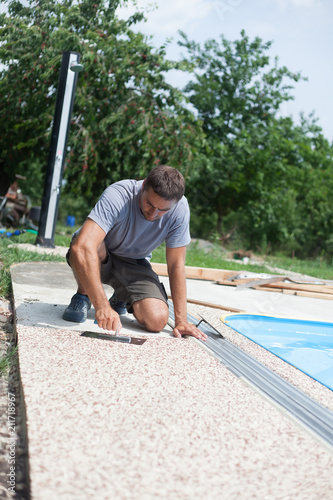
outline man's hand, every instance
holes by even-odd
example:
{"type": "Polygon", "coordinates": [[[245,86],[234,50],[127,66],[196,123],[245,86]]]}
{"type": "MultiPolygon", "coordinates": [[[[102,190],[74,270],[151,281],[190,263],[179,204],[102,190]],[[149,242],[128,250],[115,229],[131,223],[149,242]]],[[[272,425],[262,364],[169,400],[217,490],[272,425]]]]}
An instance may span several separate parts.
{"type": "Polygon", "coordinates": [[[95,315],[96,322],[97,322],[99,327],[106,330],[118,331],[119,332],[122,326],[119,315],[116,311],[112,309],[109,303],[106,307],[97,309],[95,315]]]}
{"type": "Polygon", "coordinates": [[[208,338],[206,334],[199,330],[194,324],[186,322],[181,322],[177,324],[173,330],[173,333],[175,337],[179,338],[183,335],[190,335],[200,340],[205,340],[208,338]]]}

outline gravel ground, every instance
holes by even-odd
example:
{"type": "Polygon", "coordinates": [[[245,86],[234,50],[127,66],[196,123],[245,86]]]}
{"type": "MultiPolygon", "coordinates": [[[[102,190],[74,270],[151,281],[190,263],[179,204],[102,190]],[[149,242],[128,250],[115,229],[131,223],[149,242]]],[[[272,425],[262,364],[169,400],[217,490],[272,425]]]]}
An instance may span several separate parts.
{"type": "Polygon", "coordinates": [[[32,493],[34,500],[80,499],[163,500],[221,499],[314,500],[331,498],[333,494],[333,455],[276,407],[200,348],[195,341],[152,336],[139,348],[119,343],[105,343],[95,339],[83,343],[78,331],[18,326],[20,342],[20,360],[27,407],[32,493]]]}
{"type": "MultiPolygon", "coordinates": [[[[47,378],[38,380],[43,373],[38,374],[32,365],[30,376],[33,389],[34,379],[45,389],[40,398],[45,398],[45,408],[32,400],[28,402],[37,420],[30,423],[36,436],[40,436],[43,442],[33,441],[34,475],[38,478],[38,490],[33,498],[40,500],[60,499],[73,498],[71,491],[65,489],[61,477],[68,479],[68,487],[80,477],[80,498],[94,498],[94,487],[109,486],[107,475],[111,469],[118,478],[114,487],[113,498],[165,498],[161,484],[151,475],[153,469],[183,486],[182,495],[178,491],[171,492],[170,499],[193,498],[191,480],[197,485],[198,498],[221,498],[220,493],[226,498],[309,499],[329,499],[333,493],[333,485],[329,471],[332,467],[332,455],[328,453],[308,435],[294,429],[294,422],[283,422],[267,437],[279,412],[256,393],[250,395],[241,389],[242,383],[217,362],[203,354],[197,355],[203,372],[190,365],[191,354],[197,357],[195,346],[188,346],[189,374],[180,384],[178,377],[184,360],[179,358],[172,342],[169,347],[173,361],[172,366],[165,360],[160,360],[179,386],[165,385],[163,394],[158,392],[160,381],[158,370],[150,368],[151,380],[145,378],[147,366],[139,356],[136,360],[125,357],[126,346],[116,346],[122,362],[130,371],[135,360],[135,372],[142,370],[142,388],[137,389],[125,399],[126,395],[119,392],[120,402],[138,411],[140,399],[149,397],[145,410],[154,410],[153,399],[160,398],[157,404],[172,423],[172,407],[175,412],[187,391],[197,396],[183,406],[197,425],[180,425],[168,446],[171,455],[177,455],[177,470],[173,470],[169,463],[164,462],[164,449],[157,456],[163,462],[149,465],[152,455],[145,445],[162,447],[166,429],[162,415],[153,415],[151,432],[146,437],[142,433],[148,429],[140,424],[147,418],[147,413],[135,417],[119,412],[108,386],[98,388],[96,406],[86,408],[83,421],[79,412],[80,394],[91,387],[81,378],[76,379],[78,369],[88,370],[77,365],[65,367],[73,372],[70,386],[65,378],[62,393],[53,393],[52,398],[62,404],[52,412],[47,412],[47,405],[54,386],[47,378]],[[82,447],[82,442],[86,444],[85,452],[94,464],[99,459],[95,447],[103,449],[109,446],[115,456],[107,457],[100,470],[93,471],[92,477],[81,476],[85,458],[74,453],[82,447]],[[111,443],[99,442],[90,447],[96,436],[93,429],[100,425],[99,418],[107,413],[110,418],[105,422],[106,430],[116,429],[122,439],[111,443]],[[73,445],[73,421],[58,423],[62,406],[67,404],[76,415],[78,433],[77,450],[66,447],[70,440],[73,445]],[[68,471],[60,469],[54,478],[53,464],[47,462],[47,450],[58,459],[58,465],[62,466],[66,453],[78,462],[73,469],[75,476],[67,477],[68,471]],[[183,440],[193,447],[193,466],[196,472],[186,470],[182,464],[180,444],[183,440]],[[117,457],[123,465],[129,453],[136,457],[138,476],[129,477],[117,464],[117,457]],[[258,419],[261,411],[264,421],[262,430],[256,421],[248,421],[248,430],[239,423],[246,420],[246,406],[255,404],[258,419]],[[267,438],[267,449],[256,456],[248,456],[254,439],[259,449],[267,438]],[[304,456],[297,457],[281,444],[287,437],[290,441],[290,449],[309,450],[304,456]],[[64,449],[56,449],[52,438],[59,433],[64,433],[64,449]],[[204,372],[205,393],[197,392],[196,377],[204,372]],[[228,481],[233,474],[247,482],[248,496],[244,496],[244,485],[228,481]],[[237,407],[230,407],[232,392],[238,389],[240,395],[237,407]],[[229,427],[216,427],[214,422],[231,416],[229,427]],[[149,497],[145,496],[146,485],[151,480],[153,488],[149,497]],[[215,406],[216,393],[212,390],[213,385],[223,403],[215,406]],[[207,436],[211,449],[201,442],[200,435],[207,436]],[[101,389],[108,395],[101,406],[100,395],[101,389]],[[209,483],[211,495],[200,488],[209,483]],[[225,480],[225,490],[218,476],[223,473],[225,480]],[[205,419],[198,416],[207,417],[210,429],[205,428],[205,419]],[[90,420],[91,428],[86,428],[86,417],[90,420]],[[221,456],[221,448],[228,454],[228,458],[221,456]],[[283,492],[276,494],[279,487],[284,488],[283,492]],[[128,491],[137,492],[128,497],[128,491]],[[116,419],[121,416],[123,423],[116,419]],[[42,424],[42,429],[34,427],[42,424]],[[308,465],[309,475],[305,472],[308,465]],[[271,482],[272,490],[267,487],[271,482]]],[[[17,358],[8,376],[0,379],[0,498],[28,499],[28,476],[24,414],[20,392],[19,368],[17,358]],[[10,439],[8,421],[8,393],[15,395],[16,408],[15,421],[16,459],[15,494],[8,491],[6,481],[9,470],[8,443],[10,439]]],[[[321,404],[333,411],[333,392],[222,323],[220,310],[189,304],[188,311],[199,318],[203,317],[226,338],[321,404]]],[[[71,340],[62,354],[57,352],[61,331],[46,335],[42,328],[32,332],[23,327],[22,334],[31,336],[31,342],[46,343],[44,355],[53,352],[52,364],[61,367],[62,356],[71,350],[71,340]]],[[[0,341],[7,348],[13,345],[12,324],[0,325],[0,341]]],[[[136,388],[138,374],[128,371],[128,383],[136,388]]],[[[110,358],[112,369],[118,374],[119,357],[110,358]]],[[[35,351],[37,358],[32,364],[40,362],[45,371],[43,353],[35,351]]],[[[93,359],[90,370],[95,366],[99,373],[104,367],[93,359]]],[[[147,358],[152,359],[153,344],[147,341],[145,349],[152,349],[147,358]]],[[[96,344],[96,357],[104,358],[104,350],[99,351],[96,344]]],[[[155,343],[170,344],[166,339],[156,339],[155,343]]],[[[23,351],[23,358],[30,359],[23,351]]],[[[104,365],[108,371],[111,365],[104,365]]]]}
{"type": "MultiPolygon", "coordinates": [[[[260,487],[264,498],[274,499],[281,498],[285,499],[294,498],[308,500],[312,498],[316,499],[321,498],[326,500],[333,491],[333,487],[327,472],[332,465],[332,461],[327,454],[323,453],[320,445],[317,446],[310,436],[304,439],[287,423],[282,425],[274,435],[270,436],[267,453],[258,459],[257,465],[251,464],[252,458],[246,456],[248,446],[258,430],[254,422],[249,422],[249,432],[244,434],[236,424],[237,420],[244,417],[241,403],[239,408],[233,409],[235,426],[230,428],[234,433],[234,438],[239,441],[240,451],[245,454],[242,460],[224,461],[219,454],[217,448],[215,453],[216,465],[223,466],[231,474],[236,472],[239,477],[258,479],[258,488],[253,484],[248,485],[249,497],[239,496],[244,490],[241,485],[233,484],[234,491],[229,490],[230,496],[224,498],[260,498],[260,487]],[[271,493],[266,497],[267,489],[264,485],[269,481],[283,484],[284,479],[276,476],[274,469],[278,464],[281,468],[281,457],[271,455],[268,451],[279,447],[279,441],[285,433],[289,434],[291,446],[296,447],[304,442],[311,450],[312,456],[316,455],[318,459],[318,468],[322,485],[322,490],[313,488],[316,481],[315,471],[302,479],[300,473],[303,468],[302,461],[297,459],[298,467],[292,463],[295,459],[288,455],[284,455],[285,466],[282,470],[290,482],[290,496],[285,495],[278,497],[271,493]],[[262,463],[262,473],[254,473],[254,469],[262,463]],[[294,469],[294,476],[289,472],[294,469]],[[306,496],[307,487],[309,492],[306,496]]],[[[15,356],[13,365],[8,375],[0,379],[0,440],[1,444],[0,459],[0,498],[15,498],[21,500],[28,498],[28,487],[27,480],[29,476],[28,471],[25,432],[24,410],[20,393],[20,382],[17,356],[15,356]],[[11,438],[8,423],[8,393],[15,395],[16,408],[15,419],[15,484],[16,494],[8,492],[7,477],[9,470],[8,444],[11,438]]],[[[277,373],[283,378],[326,407],[333,411],[333,396],[331,391],[290,365],[280,360],[275,356],[222,323],[220,310],[201,306],[189,305],[188,310],[199,319],[203,317],[231,342],[277,373]]],[[[144,449],[144,439],[137,435],[135,430],[136,422],[128,416],[124,424],[128,423],[130,431],[126,442],[112,443],[113,451],[122,457],[124,463],[126,453],[137,453],[138,465],[144,456],[148,462],[143,465],[145,471],[140,472],[142,478],[132,478],[134,486],[138,480],[141,486],[145,481],[149,481],[149,471],[147,467],[150,459],[149,450],[144,449]],[[138,446],[143,446],[138,450],[131,450],[131,436],[137,440],[138,446]]],[[[0,324],[0,342],[7,349],[13,347],[13,328],[10,323],[0,324]]],[[[66,498],[66,490],[62,491],[61,495],[57,496],[57,487],[61,488],[63,484],[55,482],[52,486],[56,488],[53,496],[49,497],[50,483],[44,483],[44,477],[39,484],[42,488],[37,499],[52,498],[66,498]],[[47,496],[43,496],[43,491],[47,496]]],[[[270,421],[276,411],[261,401],[261,398],[254,394],[252,399],[257,400],[258,407],[262,405],[263,417],[270,421]]],[[[220,384],[215,380],[210,380],[207,373],[207,383],[214,383],[220,393],[221,398],[228,402],[229,395],[224,381],[220,384]]],[[[119,490],[113,492],[118,494],[118,498],[125,498],[125,487],[129,480],[121,469],[117,472],[123,479],[123,486],[118,482],[119,490]]],[[[223,434],[219,435],[220,443],[232,457],[233,450],[228,439],[228,435],[219,430],[223,434]]],[[[45,465],[38,456],[42,450],[34,450],[35,461],[34,466],[38,468],[37,474],[46,472],[45,465]]],[[[178,398],[182,398],[182,391],[187,390],[195,391],[195,385],[190,379],[185,381],[183,387],[179,386],[178,398]]],[[[214,474],[208,476],[213,492],[216,484],[216,493],[222,487],[216,483],[216,469],[212,462],[211,466],[214,474]]],[[[203,364],[208,363],[212,375],[220,371],[215,361],[208,362],[204,356],[198,356],[203,364]]],[[[88,499],[94,497],[94,484],[83,478],[88,499]]],[[[192,405],[186,407],[187,411],[204,411],[204,406],[195,406],[201,395],[197,394],[197,400],[193,400],[192,405]]],[[[160,420],[154,415],[154,426],[152,432],[163,432],[163,427],[160,420]]],[[[223,375],[230,383],[232,388],[239,385],[228,372],[223,369],[223,375]]],[[[91,459],[97,459],[89,448],[88,435],[79,434],[80,440],[87,441],[87,454],[91,453],[91,459]]],[[[205,484],[201,477],[204,473],[200,468],[200,461],[195,464],[197,468],[198,485],[205,484]]],[[[200,431],[207,434],[207,429],[199,427],[192,429],[193,434],[198,438],[200,431]]],[[[168,392],[169,399],[165,401],[165,409],[173,402],[174,392],[168,392]]],[[[170,468],[170,475],[182,474],[186,479],[188,472],[184,470],[174,471],[170,468]]],[[[45,445],[53,447],[51,433],[49,437],[45,432],[45,445]]],[[[165,474],[166,463],[152,465],[165,474]]],[[[179,455],[179,442],[174,441],[170,445],[179,455]]],[[[51,424],[54,419],[54,430],[58,429],[56,419],[56,414],[50,416],[51,424]]],[[[163,490],[158,489],[155,497],[148,498],[163,498],[163,490]]],[[[120,428],[116,418],[107,424],[120,428]]],[[[61,463],[62,455],[66,450],[58,449],[59,463],[61,463]]],[[[244,392],[242,404],[250,404],[247,396],[244,392]]],[[[227,411],[221,404],[216,410],[216,419],[220,410],[227,411]]],[[[211,445],[214,452],[214,441],[216,434],[211,435],[211,445]]],[[[178,497],[176,492],[172,499],[190,498],[190,489],[189,496],[178,497]]],[[[173,367],[169,367],[170,373],[178,370],[176,363],[173,367]]],[[[81,457],[75,457],[78,461],[77,471],[79,474],[79,468],[81,461],[81,457]]],[[[154,396],[153,378],[149,388],[154,396]]],[[[203,463],[210,458],[208,454],[202,457],[203,463]]],[[[307,458],[310,471],[313,460],[307,458]]],[[[48,420],[49,415],[41,420],[43,425],[48,420]]],[[[50,347],[55,347],[56,343],[51,339],[50,347]]],[[[70,432],[70,428],[65,426],[63,432],[70,432]]],[[[205,492],[201,491],[199,497],[205,498],[205,492]]],[[[214,393],[211,397],[211,407],[214,403],[214,393]]],[[[47,468],[52,473],[52,464],[50,463],[47,468]]],[[[124,346],[119,346],[120,355],[124,349],[124,346]]],[[[158,383],[158,374],[152,373],[158,383]]],[[[140,367],[140,359],[138,358],[136,367],[140,367]]],[[[129,363],[124,355],[123,363],[129,363]]],[[[210,397],[209,389],[204,397],[210,397]]],[[[174,400],[174,407],[178,407],[178,402],[174,400]]],[[[157,436],[154,442],[159,443],[159,436],[157,436]]],[[[96,474],[96,480],[100,481],[101,477],[96,474]]],[[[117,468],[117,464],[112,462],[112,467],[117,468]]],[[[32,371],[30,377],[37,376],[32,371]]],[[[51,474],[47,479],[54,480],[51,474]]],[[[73,453],[73,450],[67,449],[68,453],[73,453]]],[[[213,498],[220,498],[217,493],[213,498]]],[[[161,338],[160,343],[167,342],[161,338]]],[[[105,405],[111,404],[107,399],[105,405]]],[[[36,436],[40,430],[36,428],[36,436]]],[[[259,433],[259,441],[263,439],[259,433]]],[[[86,427],[83,420],[82,428],[86,427]]],[[[180,440],[185,437],[178,435],[180,440]]],[[[102,448],[104,443],[98,443],[102,448]]],[[[144,374],[145,367],[141,366],[144,374]]],[[[74,394],[77,389],[73,386],[74,394]]],[[[39,411],[36,407],[36,416],[39,411]]],[[[76,478],[67,478],[71,481],[76,478]]],[[[185,434],[186,427],[182,430],[185,434]]],[[[287,450],[282,449],[282,454],[287,450]]],[[[144,385],[143,390],[148,389],[144,385]]],[[[228,405],[228,413],[231,411],[228,405]]],[[[160,457],[163,457],[162,449],[160,457]]],[[[188,352],[191,353],[192,346],[188,352]]],[[[165,387],[168,391],[172,389],[165,387]]],[[[188,440],[192,439],[190,434],[188,440]]],[[[137,496],[134,498],[145,498],[137,496]]],[[[150,435],[147,444],[151,439],[150,435]]],[[[195,375],[193,370],[193,380],[195,375]]],[[[95,408],[91,408],[92,413],[95,408]]],[[[140,417],[145,418],[145,414],[140,417]]],[[[75,371],[73,367],[73,376],[75,371]]],[[[84,390],[84,384],[81,389],[84,390]]],[[[93,439],[93,435],[89,436],[93,439]]]]}
{"type": "MultiPolygon", "coordinates": [[[[203,318],[218,330],[227,340],[247,353],[264,365],[276,373],[284,379],[327,408],[333,411],[333,392],[329,389],[296,368],[280,359],[276,356],[262,347],[237,332],[225,324],[221,320],[222,312],[217,309],[199,306],[188,305],[188,312],[200,318],[203,318]]],[[[229,314],[226,310],[223,315],[229,314]]]]}

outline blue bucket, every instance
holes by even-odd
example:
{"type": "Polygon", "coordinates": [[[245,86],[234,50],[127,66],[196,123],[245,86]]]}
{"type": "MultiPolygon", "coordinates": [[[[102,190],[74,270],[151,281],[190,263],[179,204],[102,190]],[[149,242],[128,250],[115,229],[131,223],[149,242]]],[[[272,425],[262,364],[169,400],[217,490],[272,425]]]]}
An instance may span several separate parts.
{"type": "Polygon", "coordinates": [[[67,216],[66,225],[70,227],[74,227],[75,223],[75,216],[69,215],[67,216]]]}

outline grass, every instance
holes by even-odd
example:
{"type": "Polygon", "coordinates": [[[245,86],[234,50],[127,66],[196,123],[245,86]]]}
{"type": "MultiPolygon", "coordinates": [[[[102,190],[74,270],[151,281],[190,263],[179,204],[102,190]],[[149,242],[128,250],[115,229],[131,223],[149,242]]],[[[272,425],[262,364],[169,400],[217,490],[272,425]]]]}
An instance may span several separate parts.
{"type": "MultiPolygon", "coordinates": [[[[0,295],[10,299],[11,289],[10,266],[15,263],[31,261],[64,261],[64,257],[37,253],[39,252],[28,251],[21,249],[14,244],[19,243],[27,243],[34,244],[36,240],[36,235],[29,233],[23,233],[23,234],[9,238],[3,237],[0,238],[0,257],[2,266],[0,270],[0,295]]],[[[62,233],[55,235],[55,245],[64,246],[69,246],[71,235],[66,233],[64,229],[62,233]]]]}
{"type": "Polygon", "coordinates": [[[279,268],[303,274],[311,276],[317,278],[322,279],[333,280],[333,263],[326,261],[321,258],[302,260],[294,258],[276,255],[278,256],[271,256],[267,257],[266,261],[268,265],[279,268]]]}
{"type": "MultiPolygon", "coordinates": [[[[239,271],[249,271],[257,273],[268,273],[272,274],[271,268],[279,268],[286,271],[291,271],[321,279],[333,280],[333,265],[321,259],[314,259],[302,260],[295,258],[290,258],[283,256],[258,256],[262,263],[254,264],[245,264],[241,261],[237,262],[228,260],[228,255],[232,254],[232,251],[229,252],[223,251],[217,247],[213,247],[212,251],[208,253],[203,250],[199,249],[194,245],[190,245],[187,251],[186,260],[186,265],[190,266],[205,267],[239,271]]],[[[163,245],[153,252],[152,262],[158,262],[165,263],[165,246],[163,245]]],[[[274,271],[274,274],[283,274],[283,271],[279,272],[274,271]]]]}
{"type": "MultiPolygon", "coordinates": [[[[242,261],[238,263],[228,260],[218,248],[215,248],[209,253],[197,248],[195,245],[190,245],[187,250],[186,257],[186,265],[190,266],[223,269],[228,270],[249,270],[258,273],[267,273],[268,271],[264,265],[254,264],[243,264],[242,261]]],[[[152,262],[166,263],[165,252],[165,245],[162,245],[153,252],[152,262]]]]}

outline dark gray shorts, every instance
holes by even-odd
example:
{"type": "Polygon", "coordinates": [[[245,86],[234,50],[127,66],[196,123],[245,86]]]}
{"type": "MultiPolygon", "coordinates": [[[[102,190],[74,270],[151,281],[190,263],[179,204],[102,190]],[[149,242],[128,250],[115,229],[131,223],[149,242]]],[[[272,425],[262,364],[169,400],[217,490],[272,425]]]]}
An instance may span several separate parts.
{"type": "MultiPolygon", "coordinates": [[[[159,277],[153,270],[148,260],[144,259],[126,259],[118,257],[109,252],[107,261],[101,264],[101,283],[110,285],[115,291],[119,300],[127,303],[129,312],[132,312],[132,306],[134,302],[147,298],[156,298],[163,301],[167,304],[168,297],[163,284],[159,281],[159,277]]],[[[69,265],[69,258],[70,248],[66,257],[69,265]]]]}

